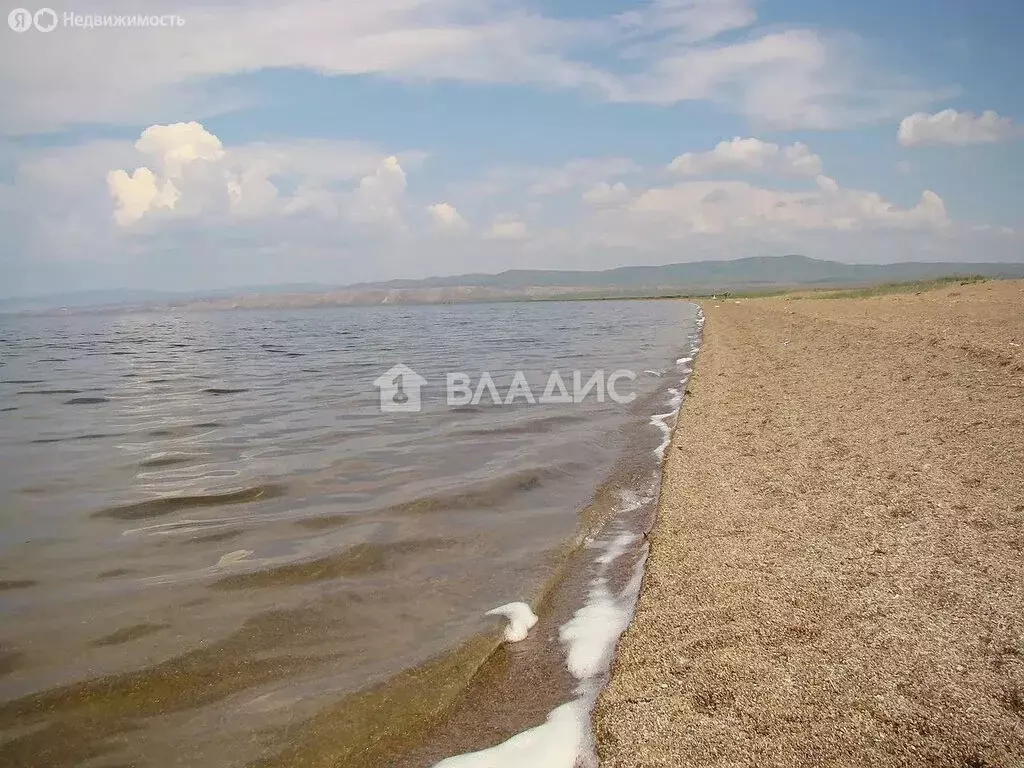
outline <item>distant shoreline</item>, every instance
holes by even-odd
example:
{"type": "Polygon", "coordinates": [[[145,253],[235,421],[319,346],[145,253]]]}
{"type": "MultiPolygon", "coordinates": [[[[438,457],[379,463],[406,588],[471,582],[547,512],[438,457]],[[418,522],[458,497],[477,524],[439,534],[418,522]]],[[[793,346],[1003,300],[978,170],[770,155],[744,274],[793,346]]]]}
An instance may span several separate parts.
{"type": "Polygon", "coordinates": [[[184,293],[130,290],[91,291],[30,298],[0,298],[0,314],[195,311],[242,309],[294,309],[336,306],[445,304],[523,301],[612,300],[660,298],[690,298],[720,294],[768,295],[794,291],[851,289],[958,278],[1024,278],[1024,263],[907,262],[891,264],[850,264],[790,255],[629,267],[590,271],[542,270],[512,270],[496,274],[474,274],[338,286],[302,283],[274,286],[253,286],[184,293]]]}
{"type": "Polygon", "coordinates": [[[506,295],[474,296],[458,299],[423,299],[412,296],[392,301],[379,301],[362,298],[334,300],[318,294],[301,294],[294,303],[287,303],[288,296],[269,294],[247,299],[238,297],[231,299],[201,300],[185,303],[84,307],[0,312],[0,316],[108,315],[159,312],[216,312],[242,310],[247,311],[261,310],[272,311],[365,307],[461,305],[470,304],[581,301],[696,300],[716,298],[763,298],[787,295],[813,295],[831,298],[852,298],[903,292],[930,290],[947,284],[980,282],[986,280],[1014,279],[966,274],[953,274],[922,280],[865,283],[816,285],[800,284],[780,286],[748,287],[737,289],[711,289],[683,292],[675,288],[640,290],[622,293],[594,291],[590,289],[580,289],[574,293],[548,293],[546,289],[537,289],[535,294],[510,293],[506,295]]]}

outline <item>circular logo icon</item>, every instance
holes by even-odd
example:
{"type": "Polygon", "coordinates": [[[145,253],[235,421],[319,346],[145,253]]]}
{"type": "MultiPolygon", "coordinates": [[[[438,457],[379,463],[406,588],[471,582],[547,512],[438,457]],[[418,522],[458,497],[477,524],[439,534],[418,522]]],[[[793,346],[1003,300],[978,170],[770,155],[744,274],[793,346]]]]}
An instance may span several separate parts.
{"type": "Polygon", "coordinates": [[[27,31],[32,26],[33,20],[32,12],[22,8],[15,8],[8,14],[8,26],[14,31],[19,33],[27,31]]]}
{"type": "Polygon", "coordinates": [[[41,8],[34,14],[33,21],[35,27],[41,32],[50,32],[56,27],[58,22],[56,13],[52,9],[46,8],[41,8]]]}

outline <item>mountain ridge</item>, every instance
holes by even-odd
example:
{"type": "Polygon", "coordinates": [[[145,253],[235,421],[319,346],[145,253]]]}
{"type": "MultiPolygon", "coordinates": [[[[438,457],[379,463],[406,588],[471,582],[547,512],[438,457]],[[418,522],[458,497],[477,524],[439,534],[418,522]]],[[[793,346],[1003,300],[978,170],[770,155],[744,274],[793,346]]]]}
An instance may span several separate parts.
{"type": "Polygon", "coordinates": [[[0,311],[43,311],[53,309],[85,310],[91,308],[221,308],[399,303],[423,303],[564,298],[673,295],[746,290],[828,287],[851,287],[889,282],[904,282],[950,276],[976,275],[993,278],[1024,277],[1024,262],[901,262],[890,264],[850,264],[792,254],[780,256],[753,256],[730,260],[684,262],[647,266],[626,266],[600,270],[507,270],[496,274],[478,273],[359,283],[337,286],[309,283],[231,288],[187,293],[135,290],[92,291],[26,299],[0,299],[0,311]]]}

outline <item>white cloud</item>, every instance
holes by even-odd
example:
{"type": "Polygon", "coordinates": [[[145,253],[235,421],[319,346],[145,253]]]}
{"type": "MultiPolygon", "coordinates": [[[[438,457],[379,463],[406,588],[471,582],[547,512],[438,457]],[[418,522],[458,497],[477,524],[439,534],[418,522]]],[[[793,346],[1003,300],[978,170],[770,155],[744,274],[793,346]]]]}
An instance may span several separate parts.
{"type": "Polygon", "coordinates": [[[614,78],[606,93],[612,101],[667,104],[689,101],[708,101],[775,128],[849,128],[856,125],[890,119],[912,108],[956,93],[955,89],[927,89],[909,85],[905,77],[901,86],[893,87],[891,75],[880,71],[863,42],[850,34],[827,34],[817,30],[797,28],[754,33],[739,41],[688,46],[654,46],[651,54],[637,54],[647,65],[634,74],[614,78]]]}
{"type": "Polygon", "coordinates": [[[898,131],[898,137],[901,144],[905,146],[938,145],[963,145],[998,142],[1024,135],[1024,131],[1009,118],[1001,117],[997,112],[989,110],[979,115],[969,112],[958,112],[952,109],[947,109],[934,114],[919,112],[906,117],[901,121],[898,131]]]}
{"type": "Polygon", "coordinates": [[[308,214],[314,214],[326,218],[334,218],[339,215],[341,207],[337,196],[328,189],[314,184],[302,184],[297,187],[291,197],[283,204],[282,211],[285,215],[308,214]]]}
{"type": "Polygon", "coordinates": [[[859,230],[891,227],[928,228],[945,227],[949,222],[944,203],[938,195],[926,189],[916,206],[901,209],[874,192],[841,189],[831,178],[819,176],[814,190],[791,192],[758,187],[742,181],[710,181],[688,182],[665,188],[651,188],[638,197],[627,210],[636,224],[667,226],[674,234],[724,234],[731,231],[746,230],[767,234],[792,233],[808,230],[859,230]]]}
{"type": "Polygon", "coordinates": [[[383,160],[373,174],[363,177],[355,193],[351,216],[355,222],[370,224],[381,224],[401,226],[402,218],[400,210],[407,186],[406,176],[396,156],[389,156],[383,160]]]}
{"type": "Polygon", "coordinates": [[[149,168],[139,167],[130,176],[126,171],[119,169],[109,172],[107,179],[109,190],[116,203],[114,217],[118,224],[126,226],[139,220],[149,210],[159,208],[173,209],[178,201],[180,194],[170,179],[160,181],[149,168]]]}
{"type": "Polygon", "coordinates": [[[667,32],[678,42],[691,43],[712,39],[725,32],[748,27],[756,21],[756,13],[748,0],[720,0],[714,3],[703,0],[654,0],[638,9],[619,14],[615,19],[629,35],[638,39],[639,44],[646,42],[652,33],[667,32]]]}
{"type": "Polygon", "coordinates": [[[719,172],[749,172],[801,176],[815,176],[822,171],[821,158],[800,142],[787,146],[764,142],[756,138],[736,138],[721,142],[712,150],[700,153],[689,152],[675,158],[669,165],[669,171],[688,175],[700,175],[719,172]]]}
{"type": "Polygon", "coordinates": [[[231,212],[243,216],[261,216],[278,207],[279,197],[279,189],[270,181],[266,167],[254,166],[236,174],[228,173],[226,184],[231,212]]]}
{"type": "MultiPolygon", "coordinates": [[[[181,199],[180,185],[189,166],[195,163],[216,163],[224,158],[224,149],[220,140],[196,122],[149,126],[134,144],[137,152],[145,157],[155,167],[155,171],[146,166],[136,168],[130,175],[123,169],[112,170],[107,175],[108,188],[116,203],[115,220],[122,226],[133,224],[150,211],[161,209],[174,210],[181,199]]],[[[242,182],[228,179],[225,183],[228,191],[234,200],[242,201],[242,182]]]]}
{"type": "MultiPolygon", "coordinates": [[[[225,155],[221,140],[196,122],[151,126],[144,130],[133,146],[155,169],[146,166],[138,167],[130,174],[122,169],[111,170],[107,175],[108,189],[115,202],[114,219],[122,226],[132,225],[152,211],[177,209],[183,198],[183,190],[188,190],[188,202],[201,206],[197,182],[209,190],[211,177],[203,171],[192,176],[191,169],[213,164],[218,168],[225,155]]],[[[255,187],[260,180],[248,176],[236,179],[221,169],[214,177],[212,185],[220,187],[233,203],[242,205],[244,193],[246,205],[259,194],[266,196],[265,189],[257,193],[255,187]]]]}
{"type": "Polygon", "coordinates": [[[516,219],[501,219],[493,223],[490,229],[485,235],[486,239],[499,240],[521,240],[527,237],[528,231],[526,225],[523,221],[516,219]]]}
{"type": "Polygon", "coordinates": [[[834,194],[838,193],[839,189],[837,182],[833,178],[823,175],[818,175],[815,179],[817,185],[822,192],[829,194],[834,194]]]}
{"type": "Polygon", "coordinates": [[[469,225],[454,206],[446,202],[431,204],[427,209],[433,223],[438,230],[445,231],[458,231],[467,229],[469,225]]]}
{"type": "MultiPolygon", "coordinates": [[[[585,18],[547,16],[518,9],[511,4],[473,0],[382,0],[372,3],[329,3],[301,0],[289,5],[285,32],[279,7],[269,3],[210,5],[188,0],[174,9],[187,23],[182,27],[92,30],[87,33],[11,36],[0,50],[0,125],[10,132],[45,131],[82,123],[133,124],[168,121],[179,114],[212,115],[249,105],[259,92],[234,90],[228,76],[292,68],[328,75],[373,75],[403,80],[520,84],[583,90],[612,101],[662,103],[701,100],[776,126],[841,127],[896,117],[948,93],[895,82],[852,35],[829,35],[803,27],[759,29],[754,0],[654,0],[631,12],[585,18]],[[740,40],[721,42],[721,33],[746,29],[740,40]]],[[[141,13],[167,10],[148,3],[130,5],[122,0],[98,0],[91,13],[141,13]]]]}
{"type": "Polygon", "coordinates": [[[135,143],[135,147],[140,153],[153,159],[159,172],[170,178],[180,177],[185,167],[195,161],[216,161],[223,158],[224,150],[220,139],[206,130],[200,123],[199,122],[177,123],[167,125],[153,125],[146,129],[135,143]]]}
{"type": "MultiPolygon", "coordinates": [[[[197,122],[149,126],[133,146],[147,164],[129,172],[119,168],[106,173],[108,191],[115,203],[114,219],[121,227],[128,227],[149,216],[183,218],[227,216],[254,217],[273,215],[313,214],[331,219],[344,213],[352,223],[401,226],[407,177],[397,155],[382,156],[352,142],[257,143],[226,149],[220,139],[197,122]],[[292,195],[282,195],[279,184],[294,185],[292,195]]],[[[422,152],[406,154],[415,165],[422,157],[422,152]]]]}

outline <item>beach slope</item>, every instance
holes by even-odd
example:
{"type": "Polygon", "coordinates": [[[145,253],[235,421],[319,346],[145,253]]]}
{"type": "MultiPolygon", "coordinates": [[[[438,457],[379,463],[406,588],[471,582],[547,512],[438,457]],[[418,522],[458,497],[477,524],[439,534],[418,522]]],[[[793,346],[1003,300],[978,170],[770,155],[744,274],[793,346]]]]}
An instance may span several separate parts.
{"type": "Polygon", "coordinates": [[[952,766],[978,768],[1024,764],[1024,281],[949,284],[930,291],[851,298],[792,297],[706,301],[705,340],[669,453],[647,571],[634,622],[621,640],[609,683],[593,714],[602,766],[952,766]]]}

